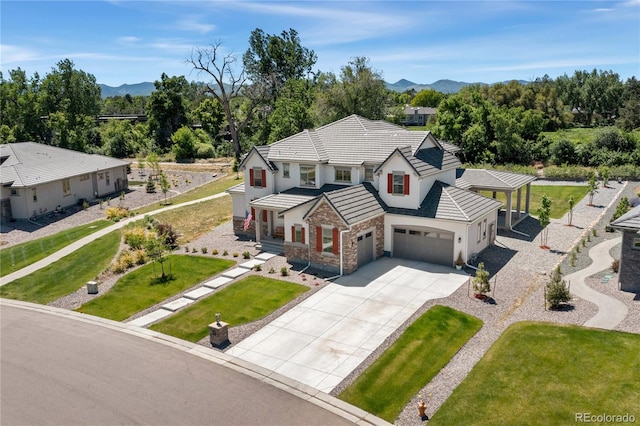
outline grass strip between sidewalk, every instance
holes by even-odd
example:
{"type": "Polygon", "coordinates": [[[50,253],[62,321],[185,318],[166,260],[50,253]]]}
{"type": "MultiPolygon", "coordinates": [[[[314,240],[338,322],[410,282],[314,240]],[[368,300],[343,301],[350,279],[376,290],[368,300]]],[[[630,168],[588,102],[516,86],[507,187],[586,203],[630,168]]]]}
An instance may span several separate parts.
{"type": "Polygon", "coordinates": [[[108,220],[99,220],[93,222],[61,231],[53,235],[22,243],[5,248],[0,249],[0,277],[7,275],[34,263],[46,257],[78,240],[99,230],[108,227],[114,223],[108,220]]]}
{"type": "Polygon", "coordinates": [[[411,399],[441,370],[460,349],[482,326],[482,320],[447,307],[436,305],[430,309],[407,328],[403,334],[368,368],[350,385],[338,397],[392,423],[411,399]]]}
{"type": "Polygon", "coordinates": [[[171,317],[150,327],[156,331],[193,342],[199,341],[209,333],[208,325],[215,321],[215,313],[221,313],[221,320],[228,323],[232,327],[259,320],[297,297],[308,290],[306,286],[259,276],[249,276],[190,306],[171,317]]]}
{"type": "Polygon", "coordinates": [[[106,269],[118,251],[121,237],[121,230],[116,230],[90,243],[46,267],[31,274],[0,287],[0,297],[36,303],[45,304],[72,293],[85,285],[87,281],[93,280],[101,272],[106,269]]]}
{"type": "Polygon", "coordinates": [[[81,312],[118,321],[125,320],[134,314],[159,303],[225,270],[234,265],[235,261],[199,256],[169,255],[164,263],[164,272],[171,277],[165,279],[161,279],[161,265],[149,263],[125,275],[119,279],[109,292],[86,303],[76,310],[81,312]]]}

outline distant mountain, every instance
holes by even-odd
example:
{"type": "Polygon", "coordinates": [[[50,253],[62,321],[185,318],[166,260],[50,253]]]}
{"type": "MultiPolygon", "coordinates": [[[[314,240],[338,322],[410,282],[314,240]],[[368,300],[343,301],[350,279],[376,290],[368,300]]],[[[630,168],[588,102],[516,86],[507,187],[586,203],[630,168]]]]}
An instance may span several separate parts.
{"type": "MultiPolygon", "coordinates": [[[[386,83],[386,87],[390,90],[402,92],[413,89],[417,92],[424,90],[432,89],[442,93],[458,93],[463,87],[474,84],[486,85],[488,83],[471,83],[455,81],[446,79],[442,79],[430,84],[420,84],[414,83],[405,79],[401,79],[395,83],[386,83]]],[[[529,83],[528,81],[518,80],[519,83],[524,85],[529,83]]],[[[504,81],[503,83],[507,83],[510,81],[504,81]]],[[[496,84],[495,82],[490,84],[496,84]]]]}
{"type": "Polygon", "coordinates": [[[124,96],[128,94],[132,96],[149,96],[155,89],[154,83],[150,82],[141,82],[143,83],[131,84],[124,84],[118,87],[114,87],[102,84],[99,84],[102,92],[102,98],[105,98],[115,96],[124,96]]]}

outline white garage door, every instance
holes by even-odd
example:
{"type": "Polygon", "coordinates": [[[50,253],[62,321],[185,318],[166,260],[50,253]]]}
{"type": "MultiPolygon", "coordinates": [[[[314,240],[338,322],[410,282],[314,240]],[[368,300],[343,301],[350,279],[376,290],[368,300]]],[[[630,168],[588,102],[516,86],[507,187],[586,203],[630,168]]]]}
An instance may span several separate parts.
{"type": "Polygon", "coordinates": [[[447,265],[453,265],[454,233],[440,230],[410,229],[412,228],[395,227],[393,235],[393,256],[397,257],[426,262],[447,265]]]}

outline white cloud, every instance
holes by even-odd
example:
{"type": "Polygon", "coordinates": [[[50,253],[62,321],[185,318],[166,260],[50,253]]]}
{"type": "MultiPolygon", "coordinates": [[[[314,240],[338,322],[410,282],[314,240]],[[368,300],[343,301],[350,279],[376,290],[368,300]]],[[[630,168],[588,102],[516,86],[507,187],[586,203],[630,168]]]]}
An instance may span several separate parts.
{"type": "Polygon", "coordinates": [[[212,24],[206,24],[198,22],[196,19],[190,18],[186,18],[178,21],[176,25],[176,28],[181,30],[195,32],[202,34],[208,33],[214,30],[216,26],[212,24]]]}
{"type": "Polygon", "coordinates": [[[19,63],[23,62],[34,61],[40,59],[40,56],[34,51],[30,49],[19,46],[14,45],[0,44],[0,55],[3,64],[19,63]]]}
{"type": "Polygon", "coordinates": [[[116,39],[116,41],[120,44],[133,44],[138,42],[142,40],[141,38],[133,36],[123,36],[116,39]]]}

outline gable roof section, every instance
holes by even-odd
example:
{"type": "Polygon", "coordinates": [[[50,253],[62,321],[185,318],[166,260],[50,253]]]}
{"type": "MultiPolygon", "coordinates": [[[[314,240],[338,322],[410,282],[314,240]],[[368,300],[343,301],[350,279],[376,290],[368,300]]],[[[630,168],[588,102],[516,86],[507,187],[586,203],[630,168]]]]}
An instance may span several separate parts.
{"type": "MultiPolygon", "coordinates": [[[[320,189],[310,188],[305,188],[297,187],[291,188],[276,194],[272,194],[253,200],[249,204],[252,206],[260,208],[273,209],[277,210],[281,214],[289,210],[316,199],[320,195],[324,193],[346,188],[346,185],[325,184],[320,189]]],[[[232,187],[228,192],[237,187],[232,187]]],[[[244,192],[244,188],[241,190],[244,192]]]]}
{"type": "Polygon", "coordinates": [[[276,165],[272,161],[268,160],[269,150],[270,152],[270,146],[267,145],[263,146],[254,146],[245,156],[242,160],[241,165],[240,163],[239,169],[244,168],[249,158],[253,155],[258,155],[270,171],[274,171],[278,170],[276,165]]]}
{"type": "Polygon", "coordinates": [[[288,161],[290,160],[316,162],[324,162],[328,161],[328,155],[321,139],[314,130],[305,130],[301,132],[267,146],[269,147],[268,156],[267,158],[272,161],[288,161]]]}
{"type": "Polygon", "coordinates": [[[387,208],[389,213],[411,216],[416,216],[434,219],[451,220],[465,222],[472,222],[483,215],[493,210],[499,209],[502,204],[501,202],[478,194],[474,192],[461,189],[447,184],[440,181],[436,181],[417,210],[400,208],[387,208]]]}
{"type": "Polygon", "coordinates": [[[29,187],[90,173],[129,165],[130,162],[95,154],[89,154],[33,142],[22,142],[2,145],[0,156],[7,157],[0,167],[0,178],[2,185],[10,185],[14,187],[29,187]]]}
{"type": "Polygon", "coordinates": [[[394,150],[376,170],[381,169],[384,165],[393,155],[398,154],[402,156],[412,168],[418,176],[423,177],[441,171],[457,167],[461,165],[458,159],[451,153],[437,147],[433,147],[421,149],[414,154],[412,154],[411,146],[405,146],[394,150]]]}
{"type": "Polygon", "coordinates": [[[374,187],[368,183],[358,184],[334,191],[328,192],[321,195],[305,215],[303,219],[306,219],[324,199],[328,203],[347,225],[352,225],[361,221],[378,216],[385,213],[386,209],[386,205],[380,198],[374,187]]]}
{"type": "Polygon", "coordinates": [[[637,206],[617,219],[610,224],[613,228],[621,230],[636,231],[640,231],[640,206],[637,206]]]}
{"type": "Polygon", "coordinates": [[[500,191],[505,190],[515,190],[537,179],[535,176],[493,170],[481,169],[458,169],[456,172],[456,186],[465,189],[479,189],[496,190],[500,191]]]}

